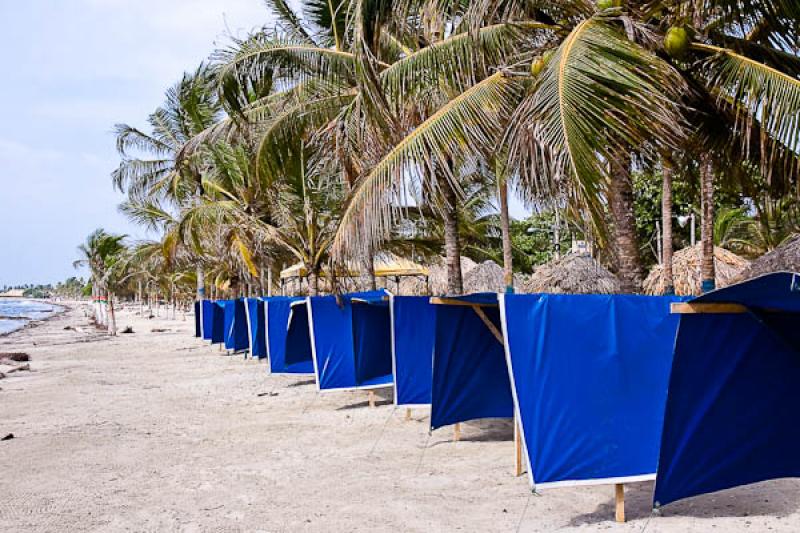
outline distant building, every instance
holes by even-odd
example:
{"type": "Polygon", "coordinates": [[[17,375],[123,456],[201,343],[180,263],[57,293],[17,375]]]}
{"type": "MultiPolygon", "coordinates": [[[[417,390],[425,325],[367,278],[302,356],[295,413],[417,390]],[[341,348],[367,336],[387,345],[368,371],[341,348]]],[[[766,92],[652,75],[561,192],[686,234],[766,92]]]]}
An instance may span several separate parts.
{"type": "Polygon", "coordinates": [[[5,292],[1,293],[0,292],[0,297],[15,298],[20,298],[24,297],[24,289],[12,289],[5,292]]]}

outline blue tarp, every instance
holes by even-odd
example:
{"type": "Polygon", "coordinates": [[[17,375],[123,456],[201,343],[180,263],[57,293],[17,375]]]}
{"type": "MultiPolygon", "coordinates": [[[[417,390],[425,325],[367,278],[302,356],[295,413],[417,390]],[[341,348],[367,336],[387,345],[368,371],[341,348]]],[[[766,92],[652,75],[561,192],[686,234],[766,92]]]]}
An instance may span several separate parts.
{"type": "MultiPolygon", "coordinates": [[[[432,379],[431,429],[479,418],[511,418],[513,414],[513,403],[503,344],[496,338],[472,307],[461,305],[435,305],[435,337],[432,379]]],[[[497,330],[501,330],[500,318],[496,294],[478,294],[454,299],[472,303],[491,304],[480,308],[497,330]]]]}
{"type": "Polygon", "coordinates": [[[306,309],[304,305],[300,306],[299,311],[302,315],[299,320],[295,317],[290,331],[290,315],[294,314],[292,310],[292,302],[302,302],[304,298],[288,297],[272,297],[265,300],[266,341],[271,373],[279,374],[314,374],[312,355],[306,309]]]}
{"type": "Polygon", "coordinates": [[[211,340],[212,344],[224,343],[225,339],[225,309],[227,300],[220,300],[212,302],[211,310],[211,340]]]}
{"type": "Polygon", "coordinates": [[[656,468],[677,317],[670,314],[670,304],[682,298],[621,295],[504,295],[502,299],[508,352],[531,480],[536,486],[619,482],[653,478],[656,468]]]}
{"type": "Polygon", "coordinates": [[[749,312],[740,314],[683,314],[680,318],[666,408],[654,500],[656,507],[688,497],[769,479],[800,476],[800,455],[796,452],[800,434],[800,309],[799,274],[777,273],[709,293],[692,301],[701,303],[718,302],[738,303],[747,307],[749,312]]]}
{"type": "Polygon", "coordinates": [[[249,346],[248,339],[248,330],[245,304],[243,299],[227,300],[225,306],[224,320],[225,334],[225,348],[229,350],[238,351],[247,350],[249,346]]]}
{"type": "Polygon", "coordinates": [[[435,307],[427,296],[393,296],[391,300],[394,353],[395,405],[431,405],[431,395],[432,367],[436,320],[435,307]]]}
{"type": "Polygon", "coordinates": [[[344,295],[339,297],[331,296],[312,297],[308,299],[309,318],[313,333],[312,343],[316,365],[317,380],[320,390],[349,389],[383,386],[393,384],[391,349],[390,314],[387,301],[388,295],[384,290],[344,295]]]}
{"type": "Polygon", "coordinates": [[[215,302],[208,300],[202,300],[201,304],[202,338],[205,340],[212,340],[212,336],[214,320],[214,312],[215,302]]]}
{"type": "Polygon", "coordinates": [[[267,357],[266,340],[265,312],[263,298],[247,298],[246,301],[247,320],[249,328],[249,351],[251,357],[261,359],[267,357]]]}
{"type": "Polygon", "coordinates": [[[202,337],[201,322],[201,315],[200,311],[201,307],[201,301],[194,301],[194,317],[195,333],[195,337],[202,337]]]}

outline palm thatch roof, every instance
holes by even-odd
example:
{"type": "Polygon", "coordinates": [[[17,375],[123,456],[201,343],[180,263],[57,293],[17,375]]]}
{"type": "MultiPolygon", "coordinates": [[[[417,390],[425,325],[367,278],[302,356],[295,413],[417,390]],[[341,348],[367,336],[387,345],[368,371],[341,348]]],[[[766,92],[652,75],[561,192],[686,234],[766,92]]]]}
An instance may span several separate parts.
{"type": "Polygon", "coordinates": [[[561,258],[554,260],[535,269],[533,273],[522,287],[522,292],[529,293],[601,294],[611,294],[620,292],[620,283],[616,276],[588,254],[569,254],[561,258]]]}
{"type": "Polygon", "coordinates": [[[800,235],[795,235],[773,250],[765,254],[754,260],[747,266],[739,272],[731,282],[739,282],[766,274],[781,271],[800,272],[800,235]]]}
{"type": "MultiPolygon", "coordinates": [[[[399,294],[404,295],[443,295],[447,293],[447,270],[445,258],[441,258],[428,268],[428,282],[422,277],[410,277],[401,279],[399,294]]],[[[476,267],[476,263],[467,257],[462,257],[461,262],[462,276],[466,276],[472,269],[476,267]]]]}
{"type": "MultiPolygon", "coordinates": [[[[701,295],[701,276],[702,244],[697,244],[693,247],[687,247],[675,253],[673,257],[673,277],[675,293],[682,296],[701,295]]],[[[747,260],[721,247],[714,247],[714,260],[716,277],[715,281],[716,287],[724,287],[733,283],[737,276],[749,264],[747,260]]],[[[663,265],[656,265],[650,272],[644,282],[644,293],[652,295],[660,295],[664,293],[663,274],[663,265]]]]}
{"type": "Polygon", "coordinates": [[[491,260],[487,260],[473,267],[468,273],[464,274],[463,281],[464,293],[493,292],[503,292],[505,288],[503,268],[491,260]]]}

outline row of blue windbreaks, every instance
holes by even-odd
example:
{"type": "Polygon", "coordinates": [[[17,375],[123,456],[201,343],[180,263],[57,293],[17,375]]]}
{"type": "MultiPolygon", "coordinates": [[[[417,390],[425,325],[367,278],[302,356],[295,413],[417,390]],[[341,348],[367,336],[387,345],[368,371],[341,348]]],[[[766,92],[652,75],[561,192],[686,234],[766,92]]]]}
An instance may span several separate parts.
{"type": "MultiPolygon", "coordinates": [[[[526,449],[531,483],[539,487],[575,484],[625,482],[658,477],[655,498],[657,504],[759,480],[800,474],[800,463],[790,451],[800,424],[780,423],[798,418],[792,403],[793,381],[779,378],[800,375],[800,328],[794,328],[800,307],[794,275],[738,287],[735,296],[753,309],[741,314],[670,314],[670,305],[686,299],[671,297],[584,295],[471,295],[433,305],[428,297],[400,297],[381,292],[334,297],[266,299],[264,324],[266,350],[272,371],[315,374],[320,389],[364,388],[394,383],[396,405],[431,405],[431,429],[475,419],[518,416],[526,449]],[[763,311],[766,300],[785,311],[763,311]],[[765,296],[767,284],[777,296],[765,296]]],[[[702,297],[711,302],[733,298],[730,287],[702,297]]]]}

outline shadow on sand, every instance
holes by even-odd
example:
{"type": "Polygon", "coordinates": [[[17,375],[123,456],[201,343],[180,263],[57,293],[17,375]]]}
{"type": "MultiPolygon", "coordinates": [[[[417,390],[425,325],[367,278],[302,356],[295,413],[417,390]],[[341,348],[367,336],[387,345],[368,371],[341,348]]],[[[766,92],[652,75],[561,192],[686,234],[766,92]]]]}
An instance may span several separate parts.
{"type": "MultiPolygon", "coordinates": [[[[685,499],[661,508],[657,515],[653,516],[652,505],[654,481],[626,484],[625,497],[625,506],[627,521],[646,519],[651,516],[657,521],[659,517],[680,516],[705,519],[762,516],[784,517],[793,514],[800,506],[800,479],[782,479],[762,482],[685,499]]],[[[609,486],[609,498],[598,506],[593,512],[573,517],[569,524],[573,527],[596,524],[613,520],[615,509],[615,500],[613,494],[613,488],[609,486]]]]}

